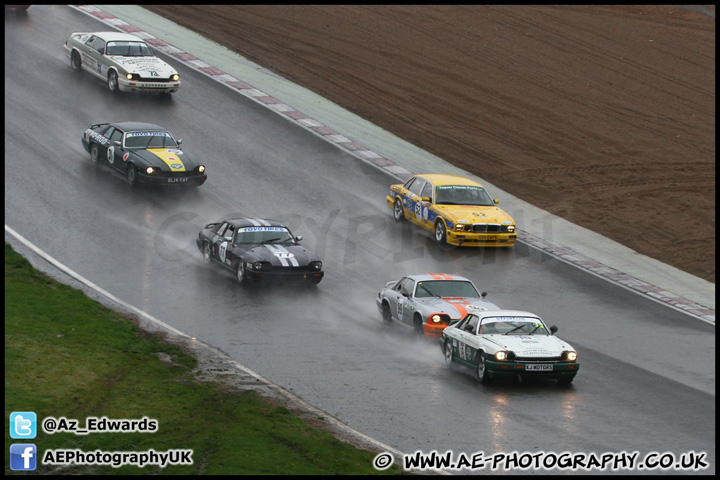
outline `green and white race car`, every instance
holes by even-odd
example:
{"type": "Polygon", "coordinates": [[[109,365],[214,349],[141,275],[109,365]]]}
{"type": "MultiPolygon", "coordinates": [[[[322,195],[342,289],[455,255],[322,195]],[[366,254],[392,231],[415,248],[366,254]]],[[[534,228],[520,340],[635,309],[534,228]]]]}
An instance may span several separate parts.
{"type": "Polygon", "coordinates": [[[547,327],[540,317],[530,312],[511,310],[489,310],[469,313],[461,320],[445,328],[442,333],[441,346],[447,364],[450,365],[454,362],[473,369],[482,383],[486,383],[494,378],[505,377],[539,377],[556,379],[561,383],[568,384],[572,382],[579,368],[577,351],[569,344],[554,335],[557,330],[555,326],[547,327]]]}
{"type": "Polygon", "coordinates": [[[180,88],[179,74],[172,66],[155,56],[149,46],[140,38],[126,33],[114,32],[97,32],[93,33],[73,33],[64,45],[64,51],[69,58],[72,69],[78,71],[84,70],[103,80],[112,92],[143,92],[174,93],[180,88]]]}

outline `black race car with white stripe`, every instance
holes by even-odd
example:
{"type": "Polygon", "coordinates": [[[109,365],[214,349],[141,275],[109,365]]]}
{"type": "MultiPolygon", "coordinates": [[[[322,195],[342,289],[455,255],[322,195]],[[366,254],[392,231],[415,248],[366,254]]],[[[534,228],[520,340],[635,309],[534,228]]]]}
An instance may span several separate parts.
{"type": "Polygon", "coordinates": [[[235,218],[208,224],[200,232],[196,241],[206,263],[218,263],[234,272],[238,282],[243,283],[249,280],[268,279],[291,280],[317,284],[321,281],[324,275],[320,259],[298,243],[303,236],[294,236],[286,226],[276,221],[256,218],[235,218]]]}

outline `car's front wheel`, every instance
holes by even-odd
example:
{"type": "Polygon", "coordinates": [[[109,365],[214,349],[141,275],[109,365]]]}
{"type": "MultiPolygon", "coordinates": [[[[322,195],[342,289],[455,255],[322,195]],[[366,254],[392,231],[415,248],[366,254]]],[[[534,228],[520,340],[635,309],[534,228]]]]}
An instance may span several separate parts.
{"type": "Polygon", "coordinates": [[[445,222],[441,219],[438,219],[435,225],[435,239],[438,244],[442,245],[446,245],[447,241],[445,222]]]}
{"type": "Polygon", "coordinates": [[[127,169],[126,176],[128,185],[133,188],[137,186],[138,181],[138,177],[137,168],[132,164],[130,164],[127,169]]]}
{"type": "Polygon", "coordinates": [[[395,221],[399,222],[403,220],[404,218],[404,214],[403,207],[401,199],[396,197],[394,204],[393,212],[393,216],[395,220],[395,221]]]}
{"type": "Polygon", "coordinates": [[[90,160],[92,164],[97,164],[99,159],[99,150],[97,145],[96,144],[92,144],[90,148],[90,160]]]}
{"type": "Polygon", "coordinates": [[[71,64],[71,68],[76,71],[80,71],[81,69],[81,59],[79,53],[76,51],[72,51],[70,60],[71,64]]]}
{"type": "Polygon", "coordinates": [[[452,349],[452,344],[450,340],[446,340],[444,344],[444,356],[446,365],[450,366],[452,363],[453,354],[452,349]]]}
{"type": "Polygon", "coordinates": [[[204,242],[203,245],[202,251],[203,259],[204,263],[209,264],[211,261],[211,255],[210,246],[208,242],[204,242]]]}
{"type": "Polygon", "coordinates": [[[488,373],[486,364],[486,360],[484,352],[478,352],[477,376],[480,382],[484,384],[489,382],[490,378],[488,373]]]}
{"type": "Polygon", "coordinates": [[[116,93],[118,90],[118,79],[117,72],[113,70],[110,70],[108,74],[108,79],[107,84],[108,88],[111,92],[116,93]]]}

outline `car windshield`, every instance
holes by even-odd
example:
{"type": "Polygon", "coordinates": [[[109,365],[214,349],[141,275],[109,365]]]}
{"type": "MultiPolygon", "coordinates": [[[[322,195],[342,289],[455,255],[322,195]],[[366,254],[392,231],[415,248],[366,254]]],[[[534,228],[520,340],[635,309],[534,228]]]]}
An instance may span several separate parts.
{"type": "Polygon", "coordinates": [[[115,41],[111,41],[106,43],[106,55],[119,56],[153,56],[153,54],[149,47],[144,42],[115,41]]]}
{"type": "Polygon", "coordinates": [[[436,204],[441,205],[460,205],[483,206],[493,206],[494,202],[483,187],[467,185],[442,185],[436,187],[436,204]]]}
{"type": "Polygon", "coordinates": [[[237,230],[236,244],[280,244],[294,242],[293,236],[291,234],[285,227],[244,227],[237,230]]]}
{"type": "Polygon", "coordinates": [[[418,282],[415,293],[415,298],[432,297],[481,297],[471,282],[467,281],[453,280],[431,280],[418,282]]]}
{"type": "Polygon", "coordinates": [[[130,132],[125,135],[125,148],[158,148],[177,147],[177,144],[173,138],[168,132],[156,131],[145,131],[141,132],[130,132]]]}
{"type": "Polygon", "coordinates": [[[482,320],[481,329],[481,334],[524,335],[550,335],[542,322],[537,317],[490,317],[482,320]]]}

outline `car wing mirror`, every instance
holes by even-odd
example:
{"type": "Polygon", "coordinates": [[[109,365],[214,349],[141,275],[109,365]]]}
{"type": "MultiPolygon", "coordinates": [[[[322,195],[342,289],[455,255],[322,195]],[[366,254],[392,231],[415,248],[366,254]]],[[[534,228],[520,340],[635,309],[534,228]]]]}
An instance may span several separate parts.
{"type": "Polygon", "coordinates": [[[495,204],[499,204],[500,200],[499,199],[495,199],[493,200],[495,204]]]}
{"type": "Polygon", "coordinates": [[[421,200],[423,202],[431,202],[431,198],[429,197],[422,197],[421,200]]]}
{"type": "Polygon", "coordinates": [[[550,329],[551,335],[553,335],[558,331],[558,327],[554,325],[552,327],[551,325],[550,329]]]}
{"type": "Polygon", "coordinates": [[[301,235],[297,235],[299,236],[295,236],[294,239],[297,242],[301,241],[303,238],[303,236],[301,235]]]}
{"type": "Polygon", "coordinates": [[[481,296],[483,299],[487,296],[487,292],[483,292],[482,291],[481,296]]]}
{"type": "Polygon", "coordinates": [[[122,144],[121,141],[116,140],[115,142],[114,140],[114,144],[117,146],[122,148],[122,144]]]}
{"type": "Polygon", "coordinates": [[[178,145],[181,145],[183,141],[182,139],[178,139],[177,142],[178,145]]]}

